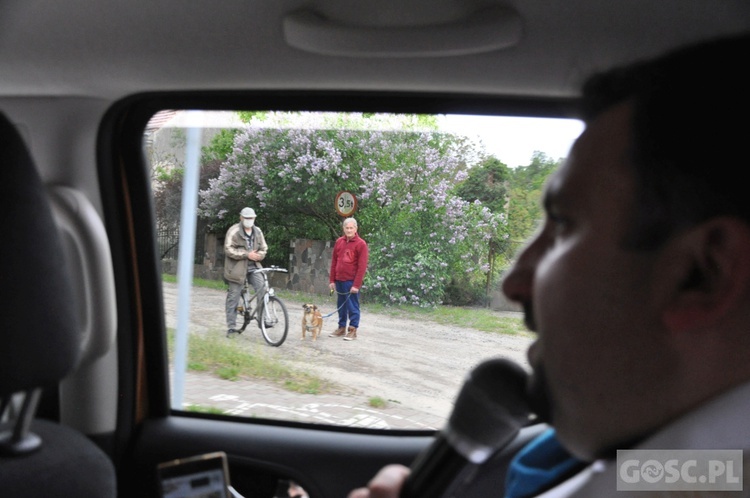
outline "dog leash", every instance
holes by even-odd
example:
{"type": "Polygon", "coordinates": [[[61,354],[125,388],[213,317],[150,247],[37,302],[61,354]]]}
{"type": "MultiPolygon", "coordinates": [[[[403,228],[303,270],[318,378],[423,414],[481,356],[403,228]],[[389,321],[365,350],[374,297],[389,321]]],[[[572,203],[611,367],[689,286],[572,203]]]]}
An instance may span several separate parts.
{"type": "MultiPolygon", "coordinates": [[[[349,299],[351,295],[351,293],[347,293],[346,292],[347,296],[345,300],[342,304],[342,305],[332,312],[326,315],[323,315],[322,318],[323,319],[327,318],[335,314],[346,304],[349,299]]],[[[330,295],[331,295],[335,292],[338,294],[343,294],[332,290],[331,291],[330,295]]]]}

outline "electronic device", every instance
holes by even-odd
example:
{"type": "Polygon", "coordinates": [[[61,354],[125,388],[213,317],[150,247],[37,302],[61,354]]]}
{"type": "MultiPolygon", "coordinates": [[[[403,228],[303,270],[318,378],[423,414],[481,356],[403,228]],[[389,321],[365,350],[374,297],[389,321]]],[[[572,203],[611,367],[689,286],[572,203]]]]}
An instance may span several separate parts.
{"type": "Polygon", "coordinates": [[[226,454],[222,452],[214,452],[165,462],[158,465],[157,472],[161,494],[161,498],[230,498],[235,495],[230,492],[228,464],[226,454]]]}

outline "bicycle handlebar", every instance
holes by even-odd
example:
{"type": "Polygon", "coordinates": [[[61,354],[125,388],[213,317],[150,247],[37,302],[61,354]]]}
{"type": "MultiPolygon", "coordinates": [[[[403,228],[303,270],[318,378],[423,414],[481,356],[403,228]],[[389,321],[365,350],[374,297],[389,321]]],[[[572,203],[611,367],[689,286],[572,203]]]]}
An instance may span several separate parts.
{"type": "Polygon", "coordinates": [[[254,270],[257,272],[261,272],[265,273],[270,272],[283,272],[287,273],[289,271],[286,269],[275,266],[270,266],[272,267],[267,267],[254,270]]]}

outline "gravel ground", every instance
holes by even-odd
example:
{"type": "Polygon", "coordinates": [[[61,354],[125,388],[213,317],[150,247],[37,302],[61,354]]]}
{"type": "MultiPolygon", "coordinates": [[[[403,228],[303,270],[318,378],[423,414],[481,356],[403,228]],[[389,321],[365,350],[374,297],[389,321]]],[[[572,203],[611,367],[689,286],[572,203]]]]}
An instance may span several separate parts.
{"type": "MultiPolygon", "coordinates": [[[[366,399],[379,397],[389,402],[435,414],[449,415],[455,397],[467,372],[480,362],[491,357],[506,357],[528,368],[525,352],[532,339],[520,336],[506,336],[465,328],[370,313],[364,305],[357,341],[346,341],[327,337],[337,326],[336,314],[324,319],[323,333],[317,342],[301,339],[302,302],[284,300],[289,313],[290,325],[287,340],[281,347],[275,348],[265,345],[258,328],[251,322],[242,336],[233,339],[243,347],[254,348],[295,368],[312,373],[341,385],[341,394],[362,396],[366,399]]],[[[203,288],[194,288],[191,297],[190,332],[198,333],[226,334],[223,306],[226,292],[203,288]]],[[[168,326],[174,327],[176,322],[177,286],[164,282],[165,313],[168,326]]],[[[335,311],[335,298],[319,295],[317,304],[324,315],[335,311]]],[[[515,317],[519,313],[500,313],[515,317]]]]}

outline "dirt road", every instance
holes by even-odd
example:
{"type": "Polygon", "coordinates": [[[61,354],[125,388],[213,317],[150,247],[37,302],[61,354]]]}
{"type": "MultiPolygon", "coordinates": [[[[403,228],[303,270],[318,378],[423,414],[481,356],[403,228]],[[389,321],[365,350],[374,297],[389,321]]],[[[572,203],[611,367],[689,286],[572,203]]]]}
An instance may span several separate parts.
{"type": "MultiPolygon", "coordinates": [[[[509,336],[488,333],[469,328],[463,328],[369,313],[364,305],[357,341],[346,341],[326,337],[337,326],[335,314],[325,319],[323,335],[317,342],[301,341],[302,303],[285,300],[289,312],[290,328],[286,342],[279,348],[266,346],[258,329],[251,323],[244,334],[235,340],[247,346],[256,348],[296,369],[304,370],[347,387],[348,394],[355,393],[365,399],[379,397],[387,401],[447,416],[451,410],[453,401],[467,372],[478,363],[490,357],[503,356],[527,366],[525,352],[531,340],[527,337],[509,336]]],[[[195,287],[191,296],[191,310],[190,333],[225,334],[224,304],[225,292],[195,287]]],[[[167,325],[174,328],[176,321],[177,288],[175,284],[164,283],[164,292],[167,325]]],[[[325,315],[335,311],[335,299],[321,296],[316,303],[325,315]]]]}

